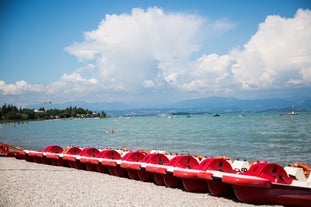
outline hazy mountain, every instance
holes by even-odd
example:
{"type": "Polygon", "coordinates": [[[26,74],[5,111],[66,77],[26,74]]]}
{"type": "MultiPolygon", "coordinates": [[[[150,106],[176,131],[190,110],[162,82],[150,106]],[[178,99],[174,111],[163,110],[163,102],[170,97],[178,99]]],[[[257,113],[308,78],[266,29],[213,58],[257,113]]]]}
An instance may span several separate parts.
{"type": "MultiPolygon", "coordinates": [[[[204,98],[190,100],[186,100],[180,101],[174,104],[163,106],[154,107],[150,108],[146,107],[142,109],[128,105],[123,103],[115,102],[111,103],[107,102],[97,103],[89,103],[81,101],[69,102],[60,104],[54,103],[49,103],[45,105],[46,109],[54,108],[63,109],[67,107],[74,106],[97,111],[103,111],[110,112],[114,114],[154,114],[159,113],[182,112],[200,112],[221,113],[230,112],[253,111],[291,111],[293,106],[295,107],[295,111],[302,111],[311,110],[311,99],[304,100],[303,98],[297,99],[293,98],[283,99],[239,99],[231,97],[210,97],[204,98]]],[[[26,108],[33,108],[38,109],[45,106],[42,103],[41,105],[32,105],[26,108]]]]}
{"type": "Polygon", "coordinates": [[[311,110],[311,100],[307,100],[299,99],[300,100],[292,99],[246,99],[248,100],[234,98],[232,97],[227,98],[223,97],[211,97],[207,98],[181,101],[175,104],[175,108],[185,108],[183,109],[189,108],[196,109],[204,111],[213,112],[223,112],[246,111],[256,111],[277,110],[291,110],[293,105],[295,108],[295,110],[311,110]]]}

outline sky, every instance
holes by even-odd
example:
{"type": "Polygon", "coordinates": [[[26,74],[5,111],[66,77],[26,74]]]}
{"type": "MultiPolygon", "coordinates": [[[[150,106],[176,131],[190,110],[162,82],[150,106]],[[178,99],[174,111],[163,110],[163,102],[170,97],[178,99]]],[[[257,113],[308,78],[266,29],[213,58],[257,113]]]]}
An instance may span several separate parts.
{"type": "Polygon", "coordinates": [[[311,98],[311,0],[235,0],[176,1],[154,0],[113,1],[97,0],[88,1],[84,0],[1,0],[0,8],[0,105],[5,103],[23,106],[50,101],[54,103],[63,103],[73,101],[98,102],[118,102],[140,106],[154,106],[173,103],[182,100],[201,98],[213,96],[234,97],[245,99],[270,98],[280,98],[298,96],[311,98]]]}

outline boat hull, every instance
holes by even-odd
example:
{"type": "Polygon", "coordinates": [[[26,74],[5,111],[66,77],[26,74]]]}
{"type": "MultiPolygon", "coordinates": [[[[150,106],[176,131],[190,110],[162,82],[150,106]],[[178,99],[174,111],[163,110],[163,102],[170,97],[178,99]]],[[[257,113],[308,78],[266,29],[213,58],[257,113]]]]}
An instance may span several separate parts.
{"type": "Polygon", "coordinates": [[[142,170],[138,171],[138,176],[141,181],[148,182],[152,182],[153,180],[153,174],[149,172],[148,172],[144,169],[140,169],[142,170]]]}
{"type": "Polygon", "coordinates": [[[183,186],[186,191],[191,192],[200,192],[204,193],[205,192],[209,192],[208,186],[207,184],[207,180],[199,178],[199,173],[204,172],[200,170],[184,169],[177,169],[173,171],[173,175],[182,179],[183,186]]]}
{"type": "Polygon", "coordinates": [[[206,181],[205,180],[197,179],[192,179],[184,178],[182,179],[183,185],[186,191],[191,192],[198,192],[205,193],[209,192],[208,186],[206,181]]]}
{"type": "Polygon", "coordinates": [[[108,173],[108,167],[101,164],[97,164],[96,167],[97,167],[97,171],[101,173],[108,173]]]}
{"type": "Polygon", "coordinates": [[[294,187],[282,185],[271,185],[271,188],[256,187],[242,186],[234,186],[234,191],[237,198],[242,202],[260,204],[278,204],[288,206],[294,206],[305,207],[310,206],[311,200],[311,189],[307,189],[298,187],[294,187]]]}
{"type": "Polygon", "coordinates": [[[182,188],[183,186],[183,184],[181,178],[177,177],[174,176],[173,173],[168,173],[164,175],[163,176],[164,182],[167,187],[174,188],[182,188]]]}
{"type": "Polygon", "coordinates": [[[214,180],[208,180],[207,185],[208,183],[208,188],[210,193],[215,196],[234,196],[234,193],[232,185],[225,183],[223,183],[221,179],[217,178],[212,179],[214,180]]]}

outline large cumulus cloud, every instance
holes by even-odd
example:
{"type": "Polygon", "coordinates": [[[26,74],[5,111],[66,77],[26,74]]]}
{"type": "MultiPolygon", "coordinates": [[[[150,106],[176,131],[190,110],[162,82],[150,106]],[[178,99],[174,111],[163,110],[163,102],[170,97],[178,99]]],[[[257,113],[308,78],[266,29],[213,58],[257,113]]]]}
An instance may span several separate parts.
{"type": "Polygon", "coordinates": [[[235,60],[235,64],[232,67],[232,71],[235,79],[240,83],[242,88],[249,89],[277,88],[288,87],[311,86],[311,11],[309,10],[298,10],[294,18],[283,18],[279,16],[268,16],[265,21],[259,25],[258,30],[244,46],[241,50],[234,50],[231,54],[235,60]]]}
{"type": "Polygon", "coordinates": [[[157,8],[150,8],[145,11],[141,9],[133,9],[131,14],[113,15],[106,15],[96,30],[84,33],[85,41],[78,43],[77,42],[66,48],[66,51],[76,56],[79,60],[94,64],[100,82],[112,90],[138,90],[141,88],[159,87],[166,83],[174,83],[174,79],[171,74],[179,73],[183,73],[184,68],[180,68],[179,64],[183,65],[190,55],[198,50],[203,37],[200,31],[202,31],[205,20],[201,17],[195,15],[174,13],[166,13],[162,10],[157,8]],[[182,60],[182,62],[176,60],[182,60]]]}
{"type": "Polygon", "coordinates": [[[294,18],[284,18],[274,15],[267,17],[264,22],[260,24],[257,31],[243,47],[234,48],[226,55],[221,56],[214,54],[204,55],[196,60],[189,78],[189,82],[183,85],[186,90],[190,90],[208,92],[214,94],[236,94],[235,91],[256,90],[278,89],[292,87],[311,87],[311,81],[311,11],[307,10],[298,10],[294,18]]]}
{"type": "Polygon", "coordinates": [[[89,98],[91,93],[96,100],[100,99],[112,101],[122,97],[121,101],[131,96],[147,94],[161,98],[164,92],[174,94],[194,94],[203,96],[214,95],[235,95],[241,91],[273,89],[291,87],[311,87],[311,10],[298,10],[294,18],[285,18],[275,15],[268,16],[258,27],[258,29],[254,34],[244,45],[229,49],[227,54],[205,54],[201,46],[208,43],[210,36],[220,34],[237,28],[233,22],[221,20],[211,21],[204,17],[193,14],[167,12],[155,7],[146,9],[133,9],[130,14],[106,15],[97,28],[84,33],[84,41],[76,42],[64,49],[81,61],[82,66],[71,74],[64,74],[58,81],[44,85],[32,85],[20,80],[14,84],[8,84],[3,81],[0,82],[0,91],[2,95],[42,92],[59,96],[81,99],[89,98]]]}
{"type": "Polygon", "coordinates": [[[243,47],[233,48],[227,55],[205,54],[196,59],[190,57],[200,50],[200,44],[208,43],[208,39],[203,39],[216,32],[221,32],[233,29],[233,24],[229,22],[222,22],[218,21],[211,23],[206,19],[195,15],[172,13],[167,13],[157,8],[149,8],[148,10],[134,9],[130,15],[107,15],[96,30],[85,33],[85,42],[76,43],[67,48],[68,52],[87,62],[94,61],[102,80],[119,89],[124,89],[156,87],[162,88],[168,85],[172,87],[187,91],[198,91],[204,93],[229,94],[237,90],[256,90],[272,88],[310,86],[311,80],[311,10],[298,10],[294,18],[285,18],[275,15],[268,16],[258,27],[257,31],[243,47]]]}

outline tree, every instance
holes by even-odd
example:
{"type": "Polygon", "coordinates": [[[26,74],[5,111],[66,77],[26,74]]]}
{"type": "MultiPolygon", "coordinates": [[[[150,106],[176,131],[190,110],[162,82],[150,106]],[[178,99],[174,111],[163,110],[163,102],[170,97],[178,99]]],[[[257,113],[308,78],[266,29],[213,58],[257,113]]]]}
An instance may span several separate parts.
{"type": "Polygon", "coordinates": [[[81,118],[98,117],[105,118],[106,114],[103,110],[100,115],[100,113],[93,112],[87,109],[80,108],[74,107],[66,107],[68,108],[62,110],[58,109],[52,109],[44,110],[44,108],[40,108],[37,112],[33,109],[22,108],[18,109],[16,106],[4,104],[0,109],[0,120],[7,121],[39,120],[49,119],[62,118],[81,118]]]}
{"type": "Polygon", "coordinates": [[[101,118],[106,118],[106,113],[107,112],[103,111],[101,113],[101,118]]]}

